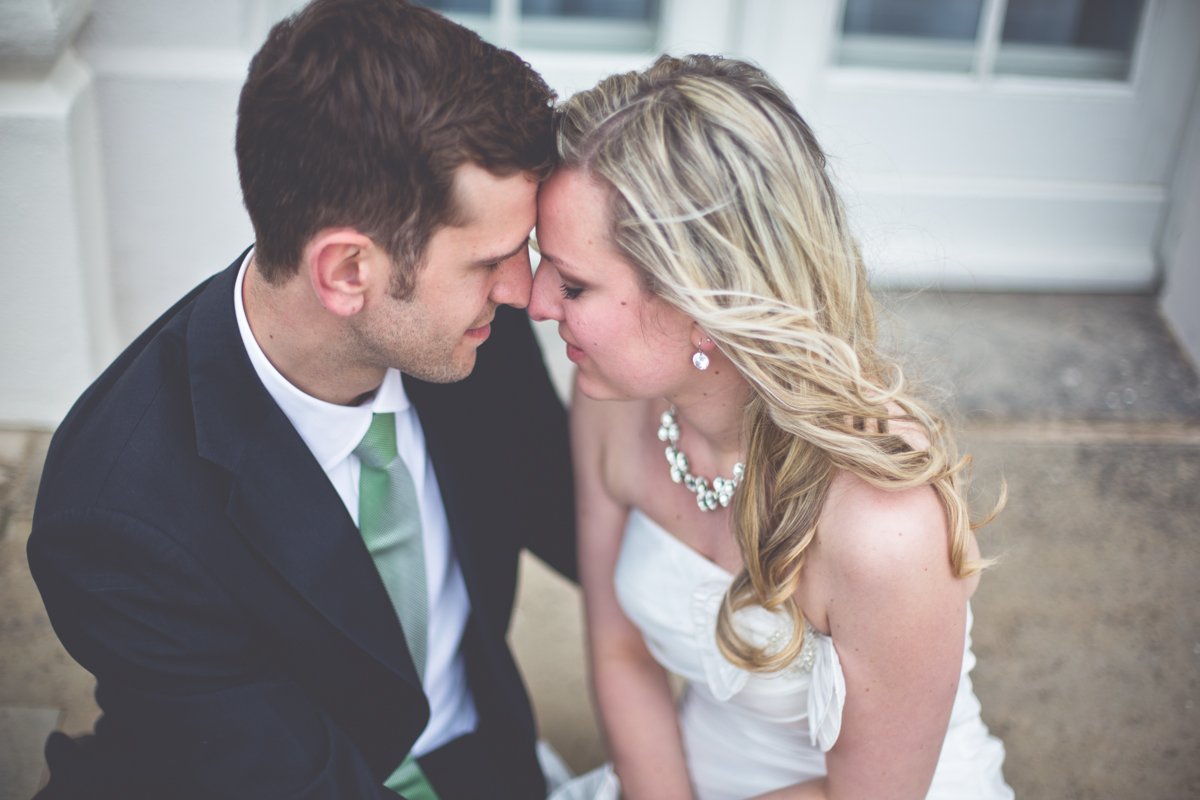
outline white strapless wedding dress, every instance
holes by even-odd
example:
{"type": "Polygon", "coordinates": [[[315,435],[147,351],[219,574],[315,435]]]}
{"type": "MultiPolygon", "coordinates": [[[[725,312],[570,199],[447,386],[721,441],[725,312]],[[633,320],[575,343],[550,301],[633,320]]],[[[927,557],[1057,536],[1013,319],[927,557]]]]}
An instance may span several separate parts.
{"type": "MultiPolygon", "coordinates": [[[[688,685],[679,703],[679,723],[696,800],[739,800],[826,774],[824,753],[838,740],[845,697],[845,682],[833,640],[808,626],[802,656],[781,672],[764,675],[737,668],[721,655],[714,636],[718,609],[733,576],[662,529],[636,509],[629,517],[615,573],[616,594],[625,613],[640,629],[651,653],[666,669],[686,679],[688,685]]],[[[944,744],[927,798],[942,800],[1006,800],[1014,796],[1002,777],[1003,743],[988,734],[968,673],[976,663],[970,648],[971,613],[968,607],[961,678],[944,744]]],[[[754,607],[738,612],[735,621],[752,642],[767,647],[787,636],[790,626],[785,616],[754,607]]],[[[557,790],[552,799],[616,797],[615,786],[609,770],[603,768],[557,790]]]]}

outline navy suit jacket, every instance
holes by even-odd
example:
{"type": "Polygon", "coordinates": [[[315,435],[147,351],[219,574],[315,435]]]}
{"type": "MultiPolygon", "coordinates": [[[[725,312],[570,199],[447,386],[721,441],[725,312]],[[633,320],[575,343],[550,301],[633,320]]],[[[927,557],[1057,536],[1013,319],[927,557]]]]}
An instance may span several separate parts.
{"type": "MultiPolygon", "coordinates": [[[[56,734],[46,748],[52,776],[44,797],[397,798],[380,783],[401,762],[428,721],[429,710],[394,610],[355,525],[323,471],[255,374],[235,324],[233,293],[239,260],[185,297],[136,340],[83,395],[54,435],[45,466],[28,547],[29,562],[56,632],[69,653],[98,678],[97,699],[104,712],[94,736],[75,741],[56,734]]],[[[404,377],[405,387],[422,423],[473,610],[462,645],[480,719],[478,732],[420,760],[443,800],[480,796],[541,799],[545,790],[534,752],[536,734],[528,697],[505,640],[514,599],[519,551],[527,546],[568,577],[574,575],[573,501],[565,413],[551,386],[526,314],[501,305],[470,377],[456,384],[435,385],[404,377]]]]}

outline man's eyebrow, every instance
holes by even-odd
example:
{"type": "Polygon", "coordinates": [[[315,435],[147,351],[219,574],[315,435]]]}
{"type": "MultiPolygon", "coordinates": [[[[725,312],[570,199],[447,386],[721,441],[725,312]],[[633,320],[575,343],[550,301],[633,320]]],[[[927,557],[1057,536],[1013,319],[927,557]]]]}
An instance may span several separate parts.
{"type": "Polygon", "coordinates": [[[529,239],[525,239],[515,248],[509,253],[497,256],[491,256],[478,259],[476,263],[489,264],[500,263],[516,256],[529,246],[529,239]]]}

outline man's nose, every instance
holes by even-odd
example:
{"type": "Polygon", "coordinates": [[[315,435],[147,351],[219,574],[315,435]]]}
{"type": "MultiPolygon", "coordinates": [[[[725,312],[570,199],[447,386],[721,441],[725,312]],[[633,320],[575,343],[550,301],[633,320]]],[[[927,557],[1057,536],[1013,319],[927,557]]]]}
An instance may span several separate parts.
{"type": "Polygon", "coordinates": [[[532,276],[530,262],[527,253],[522,253],[501,263],[497,268],[498,274],[491,293],[491,299],[498,304],[504,304],[523,309],[529,305],[532,286],[532,276]]]}
{"type": "Polygon", "coordinates": [[[533,278],[532,292],[527,312],[534,321],[543,321],[549,319],[562,320],[561,304],[557,290],[557,276],[552,266],[544,260],[540,264],[533,278]]]}

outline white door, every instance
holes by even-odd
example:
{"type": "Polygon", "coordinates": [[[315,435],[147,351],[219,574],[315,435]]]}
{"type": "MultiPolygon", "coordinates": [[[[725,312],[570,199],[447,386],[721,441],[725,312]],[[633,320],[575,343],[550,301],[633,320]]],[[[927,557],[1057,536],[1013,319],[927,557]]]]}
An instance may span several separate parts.
{"type": "Polygon", "coordinates": [[[1192,0],[820,0],[744,0],[729,47],[761,63],[786,86],[830,153],[872,267],[881,283],[993,289],[1132,290],[1152,288],[1159,277],[1155,256],[1171,177],[1200,70],[1200,3],[1192,0]]]}

